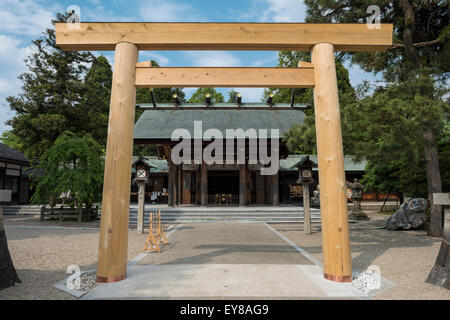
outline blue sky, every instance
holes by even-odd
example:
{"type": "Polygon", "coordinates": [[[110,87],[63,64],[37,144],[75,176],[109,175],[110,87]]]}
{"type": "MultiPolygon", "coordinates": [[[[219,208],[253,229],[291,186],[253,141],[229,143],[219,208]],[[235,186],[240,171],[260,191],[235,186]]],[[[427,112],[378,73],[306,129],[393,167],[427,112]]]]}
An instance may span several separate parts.
{"type": "MultiPolygon", "coordinates": [[[[220,22],[305,22],[306,8],[302,0],[226,0],[195,0],[191,1],[175,0],[86,0],[82,1],[12,0],[0,0],[0,134],[8,128],[4,122],[13,116],[5,99],[8,95],[15,95],[20,91],[21,83],[16,77],[27,70],[23,61],[31,52],[31,40],[36,39],[50,25],[50,21],[56,13],[66,11],[71,5],[79,6],[81,13],[81,21],[164,21],[173,22],[177,21],[220,22]]],[[[263,51],[247,51],[243,52],[229,51],[212,52],[208,51],[153,51],[140,53],[140,61],[153,59],[163,66],[259,66],[268,67],[277,65],[277,52],[263,51]]],[[[351,82],[355,86],[365,80],[372,81],[380,78],[347,64],[349,69],[351,82]]],[[[235,90],[242,92],[244,101],[260,101],[264,89],[256,88],[243,88],[235,90]]],[[[113,52],[102,52],[109,60],[113,64],[113,52]]],[[[196,88],[185,89],[188,98],[196,88]]],[[[219,89],[227,96],[227,88],[219,89]]]]}

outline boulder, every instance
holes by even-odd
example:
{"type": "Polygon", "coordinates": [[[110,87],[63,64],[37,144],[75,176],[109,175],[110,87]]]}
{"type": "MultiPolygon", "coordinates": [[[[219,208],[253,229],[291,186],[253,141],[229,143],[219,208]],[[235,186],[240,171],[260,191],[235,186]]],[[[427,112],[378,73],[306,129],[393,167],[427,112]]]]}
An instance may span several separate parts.
{"type": "Polygon", "coordinates": [[[403,203],[394,215],[389,218],[385,227],[390,230],[396,230],[400,229],[404,230],[413,229],[417,229],[423,227],[425,222],[425,214],[427,206],[427,201],[422,198],[413,198],[403,203]]]}

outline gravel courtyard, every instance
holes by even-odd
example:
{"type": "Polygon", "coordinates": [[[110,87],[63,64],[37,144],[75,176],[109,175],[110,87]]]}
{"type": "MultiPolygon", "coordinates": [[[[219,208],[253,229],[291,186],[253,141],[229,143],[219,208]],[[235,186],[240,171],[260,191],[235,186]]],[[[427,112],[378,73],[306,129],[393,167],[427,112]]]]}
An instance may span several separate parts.
{"type": "MultiPolygon", "coordinates": [[[[425,230],[405,231],[392,231],[378,228],[385,225],[386,215],[368,212],[371,221],[354,224],[350,224],[350,233],[353,270],[365,270],[372,265],[378,266],[381,272],[381,276],[394,282],[395,286],[376,295],[375,299],[380,300],[403,299],[441,299],[450,300],[450,291],[424,282],[435,262],[441,243],[440,239],[427,237],[425,230]]],[[[306,236],[303,232],[303,226],[299,224],[271,224],[275,229],[322,262],[322,255],[320,225],[313,226],[313,234],[306,236]]]]}
{"type": "MultiPolygon", "coordinates": [[[[0,292],[0,299],[74,299],[76,298],[53,287],[56,282],[67,278],[66,268],[73,264],[79,265],[82,271],[96,268],[98,240],[98,223],[84,223],[66,222],[62,223],[51,221],[40,222],[38,218],[5,216],[5,226],[9,248],[13,261],[22,283],[0,292]]],[[[433,286],[424,282],[435,261],[441,240],[427,237],[425,231],[400,231],[394,232],[379,228],[386,216],[372,212],[370,222],[351,226],[351,241],[354,270],[364,270],[371,265],[379,266],[383,277],[395,282],[395,286],[378,294],[374,299],[450,299],[450,292],[445,289],[433,286]]],[[[272,224],[271,226],[319,260],[321,260],[321,236],[319,226],[313,227],[313,235],[304,236],[301,224],[272,224]]],[[[146,234],[138,236],[134,230],[129,232],[129,241],[128,260],[132,259],[140,253],[147,236],[146,234]]]]}
{"type": "MultiPolygon", "coordinates": [[[[72,296],[53,287],[55,283],[68,277],[66,270],[69,265],[77,264],[82,271],[96,269],[97,263],[98,241],[99,230],[98,223],[86,223],[80,224],[73,222],[60,223],[55,221],[46,221],[42,222],[37,218],[4,216],[4,220],[10,254],[22,283],[0,292],[0,299],[77,299],[72,296]]],[[[128,260],[133,259],[142,249],[146,239],[146,235],[139,235],[134,231],[129,231],[128,260]]]]}

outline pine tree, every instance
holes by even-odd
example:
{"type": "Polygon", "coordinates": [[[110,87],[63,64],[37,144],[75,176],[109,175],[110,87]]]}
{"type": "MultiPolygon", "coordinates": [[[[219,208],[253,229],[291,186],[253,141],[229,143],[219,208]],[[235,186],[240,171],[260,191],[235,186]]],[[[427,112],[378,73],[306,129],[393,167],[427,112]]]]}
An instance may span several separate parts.
{"type": "MultiPolygon", "coordinates": [[[[313,0],[304,0],[308,7],[307,22],[333,22],[348,23],[365,22],[367,8],[374,3],[381,8],[381,23],[394,23],[394,44],[387,52],[367,53],[349,53],[344,55],[367,71],[382,72],[386,85],[379,90],[380,94],[373,97],[372,106],[371,121],[363,122],[368,125],[367,131],[383,133],[381,137],[374,134],[368,135],[364,147],[369,157],[377,153],[384,156],[386,162],[395,161],[398,156],[397,152],[381,153],[382,149],[394,151],[397,144],[403,152],[414,154],[423,153],[427,179],[430,222],[428,226],[428,235],[438,237],[442,235],[442,208],[432,203],[433,193],[439,193],[442,189],[438,150],[438,142],[442,134],[443,122],[448,120],[448,101],[444,100],[441,89],[446,87],[446,81],[450,74],[450,44],[449,7],[447,1],[410,1],[406,0],[394,1],[351,0],[347,1],[313,0]],[[402,137],[403,130],[403,137],[400,141],[408,140],[410,143],[402,145],[395,140],[402,137]],[[389,121],[388,115],[393,117],[399,121],[389,121]],[[385,134],[382,129],[393,134],[385,134]],[[408,128],[403,127],[406,123],[408,128]]],[[[359,106],[362,111],[366,111],[363,106],[359,106]]]]}
{"type": "MultiPolygon", "coordinates": [[[[21,74],[19,78],[22,82],[22,92],[16,97],[11,96],[7,98],[11,110],[15,111],[15,116],[6,123],[12,127],[12,133],[23,142],[21,151],[32,161],[37,160],[53,143],[63,131],[68,130],[75,132],[79,132],[83,130],[84,125],[88,119],[83,106],[83,97],[86,92],[83,79],[89,65],[93,60],[93,55],[87,52],[63,51],[56,46],[54,29],[47,29],[42,37],[33,41],[34,51],[25,61],[30,71],[21,74]]],[[[57,14],[57,19],[51,23],[67,21],[67,15],[57,14]]]]}
{"type": "MultiPolygon", "coordinates": [[[[336,66],[342,125],[344,148],[345,154],[353,154],[353,143],[351,123],[347,121],[348,117],[348,113],[352,112],[350,107],[356,102],[356,93],[350,82],[348,70],[342,64],[338,59],[336,66]]],[[[291,153],[302,154],[316,154],[316,138],[314,108],[309,108],[303,111],[307,115],[303,124],[294,126],[286,133],[284,138],[291,153]]],[[[271,88],[264,91],[264,99],[267,99],[269,94],[274,94],[273,99],[274,103],[291,103],[292,94],[294,91],[294,103],[304,103],[311,106],[313,105],[313,89],[301,89],[271,88]]],[[[309,53],[302,52],[280,51],[278,67],[297,67],[299,61],[310,61],[309,53]]]]}
{"type": "Polygon", "coordinates": [[[82,105],[85,111],[87,121],[81,125],[80,131],[90,134],[101,146],[104,150],[106,147],[106,143],[111,90],[112,78],[112,69],[107,59],[103,56],[95,58],[85,77],[84,82],[86,89],[82,105]]]}

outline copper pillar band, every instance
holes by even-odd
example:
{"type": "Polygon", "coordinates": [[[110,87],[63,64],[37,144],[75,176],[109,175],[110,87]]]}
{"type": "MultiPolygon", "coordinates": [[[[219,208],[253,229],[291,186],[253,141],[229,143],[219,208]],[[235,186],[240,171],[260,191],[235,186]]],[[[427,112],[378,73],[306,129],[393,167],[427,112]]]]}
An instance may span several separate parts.
{"type": "Polygon", "coordinates": [[[103,277],[97,276],[97,282],[105,283],[109,283],[116,282],[126,279],[126,274],[123,274],[125,275],[110,277],[103,277]]]}
{"type": "Polygon", "coordinates": [[[352,276],[339,276],[329,275],[325,273],[324,274],[324,278],[331,281],[340,282],[352,282],[352,276]]]}

